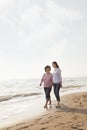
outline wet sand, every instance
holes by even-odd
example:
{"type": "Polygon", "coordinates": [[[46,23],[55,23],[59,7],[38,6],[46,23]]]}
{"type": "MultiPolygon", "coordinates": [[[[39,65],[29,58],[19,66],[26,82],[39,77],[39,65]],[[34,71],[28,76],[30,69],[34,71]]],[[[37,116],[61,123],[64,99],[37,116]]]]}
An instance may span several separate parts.
{"type": "Polygon", "coordinates": [[[0,130],[87,130],[87,92],[83,92],[85,93],[76,93],[67,95],[62,97],[61,104],[61,106],[60,107],[56,107],[56,103],[57,102],[53,101],[52,106],[47,109],[44,113],[45,114],[43,114],[39,116],[34,118],[35,119],[24,120],[23,122],[23,119],[20,123],[12,124],[10,126],[2,128],[0,130]]]}

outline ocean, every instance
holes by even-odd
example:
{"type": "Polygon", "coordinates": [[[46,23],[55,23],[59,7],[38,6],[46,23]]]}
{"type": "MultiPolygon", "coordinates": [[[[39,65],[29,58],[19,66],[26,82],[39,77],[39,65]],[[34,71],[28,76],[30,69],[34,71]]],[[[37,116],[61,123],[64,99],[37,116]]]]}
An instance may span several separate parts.
{"type": "MultiPolygon", "coordinates": [[[[22,115],[24,119],[27,116],[27,113],[29,113],[28,117],[32,117],[32,114],[30,116],[30,113],[36,114],[34,112],[36,111],[37,115],[40,111],[41,110],[42,112],[42,109],[38,110],[38,104],[40,108],[40,104],[41,102],[41,106],[45,101],[43,87],[39,86],[40,82],[40,79],[13,79],[15,80],[11,79],[13,80],[0,80],[0,126],[2,126],[7,124],[15,118],[16,120],[16,117],[20,119],[18,120],[22,119],[20,118],[22,115]],[[34,107],[32,110],[32,105],[33,107],[35,103],[37,108],[37,109],[34,110],[34,107]],[[30,112],[29,111],[30,108],[30,112]],[[25,114],[25,117],[24,116],[25,114]]],[[[61,93],[60,91],[61,96],[69,93],[82,92],[87,92],[87,77],[83,77],[81,78],[63,78],[63,87],[61,89],[61,93]]],[[[51,95],[53,96],[53,91],[52,89],[51,95]]]]}

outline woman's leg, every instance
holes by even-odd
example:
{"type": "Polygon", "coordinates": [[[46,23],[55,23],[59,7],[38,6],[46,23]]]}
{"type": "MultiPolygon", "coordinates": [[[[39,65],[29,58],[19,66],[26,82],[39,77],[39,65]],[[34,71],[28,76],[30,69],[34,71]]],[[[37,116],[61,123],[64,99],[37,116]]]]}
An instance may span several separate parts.
{"type": "Polygon", "coordinates": [[[56,98],[56,84],[52,85],[54,86],[54,94],[56,98]]]}
{"type": "Polygon", "coordinates": [[[44,88],[45,95],[46,101],[46,102],[44,106],[44,108],[47,108],[47,102],[48,104],[47,95],[47,88],[44,88]]]}
{"type": "Polygon", "coordinates": [[[60,85],[58,84],[56,88],[56,93],[57,101],[60,102],[60,92],[59,94],[60,90],[60,85]]]}
{"type": "Polygon", "coordinates": [[[60,84],[54,84],[54,93],[56,98],[59,103],[60,101],[60,93],[59,95],[60,89],[60,84]]]}
{"type": "Polygon", "coordinates": [[[44,88],[46,98],[46,102],[44,107],[47,108],[47,105],[50,100],[50,104],[51,102],[51,97],[50,96],[51,88],[44,88]]]}
{"type": "Polygon", "coordinates": [[[52,98],[50,97],[50,93],[52,88],[50,87],[48,88],[47,89],[47,93],[46,91],[47,99],[48,99],[52,98]]]}
{"type": "Polygon", "coordinates": [[[49,106],[51,103],[51,98],[50,93],[52,89],[52,87],[49,87],[47,90],[47,98],[49,102],[49,106]]]}

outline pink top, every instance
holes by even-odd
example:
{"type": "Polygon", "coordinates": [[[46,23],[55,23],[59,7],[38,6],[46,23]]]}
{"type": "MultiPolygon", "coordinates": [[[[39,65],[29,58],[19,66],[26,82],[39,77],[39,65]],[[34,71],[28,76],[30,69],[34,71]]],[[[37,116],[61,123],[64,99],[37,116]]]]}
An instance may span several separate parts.
{"type": "Polygon", "coordinates": [[[45,73],[42,78],[41,83],[41,85],[44,81],[44,87],[52,87],[53,81],[53,77],[51,73],[45,73]]]}

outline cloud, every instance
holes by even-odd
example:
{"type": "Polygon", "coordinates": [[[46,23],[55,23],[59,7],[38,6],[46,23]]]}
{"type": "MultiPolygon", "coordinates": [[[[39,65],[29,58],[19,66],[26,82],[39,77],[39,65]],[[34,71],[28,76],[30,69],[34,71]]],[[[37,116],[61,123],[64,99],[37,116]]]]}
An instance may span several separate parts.
{"type": "MultiPolygon", "coordinates": [[[[1,37],[0,40],[0,55],[2,64],[1,66],[2,70],[6,71],[5,66],[7,63],[8,68],[15,73],[14,70],[15,70],[19,71],[19,75],[22,70],[25,74],[25,69],[26,67],[26,71],[31,71],[33,76],[34,74],[33,70],[34,66],[37,67],[37,73],[39,72],[39,68],[40,68],[46,64],[51,62],[53,60],[61,60],[65,62],[63,58],[67,59],[67,62],[62,65],[67,66],[68,60],[73,56],[70,55],[77,47],[79,42],[81,45],[80,38],[81,34],[79,34],[78,28],[79,28],[83,19],[83,15],[80,10],[74,10],[70,8],[67,8],[67,6],[63,6],[59,4],[54,0],[46,0],[42,1],[36,0],[10,0],[4,1],[6,0],[1,0],[0,3],[1,3],[0,18],[0,33],[1,37]],[[71,56],[68,58],[69,55],[71,56]]],[[[28,72],[26,72],[26,75],[28,75],[28,72]]],[[[85,38],[84,43],[86,39],[86,35],[85,38]]],[[[81,33],[84,35],[84,32],[81,33]]],[[[84,39],[83,37],[82,40],[84,39]]]]}
{"type": "Polygon", "coordinates": [[[47,0],[44,5],[43,7],[39,5],[32,5],[31,8],[28,8],[23,11],[20,15],[20,19],[18,23],[18,34],[23,37],[24,37],[24,43],[28,45],[29,43],[29,45],[37,48],[38,47],[44,47],[44,49],[46,45],[53,45],[56,41],[56,43],[63,39],[62,38],[61,36],[65,33],[67,33],[69,26],[72,26],[73,22],[76,21],[77,21],[82,18],[80,12],[66,9],[67,8],[61,7],[54,2],[56,1],[51,1],[47,0]],[[60,35],[61,33],[62,35],[60,35]]]}
{"type": "Polygon", "coordinates": [[[0,10],[3,10],[1,9],[6,8],[12,4],[14,0],[0,0],[0,10]]]}

